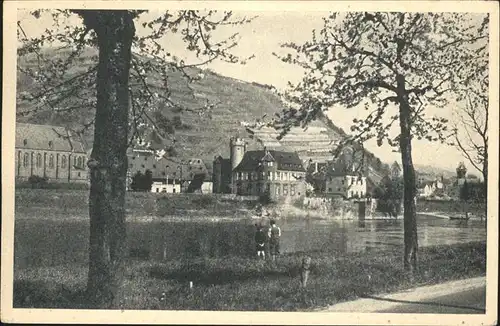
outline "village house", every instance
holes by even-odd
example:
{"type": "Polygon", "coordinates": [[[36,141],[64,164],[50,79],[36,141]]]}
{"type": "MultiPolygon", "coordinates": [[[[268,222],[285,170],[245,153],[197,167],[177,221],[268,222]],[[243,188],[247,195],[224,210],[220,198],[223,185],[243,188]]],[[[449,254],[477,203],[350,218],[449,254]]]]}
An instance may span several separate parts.
{"type": "Polygon", "coordinates": [[[191,192],[212,193],[212,179],[209,170],[201,158],[191,158],[187,160],[175,160],[164,157],[157,157],[153,150],[134,148],[128,150],[127,154],[129,167],[128,168],[128,180],[127,185],[129,189],[133,176],[139,172],[144,174],[149,170],[152,174],[153,183],[151,191],[156,192],[170,193],[191,192]]]}
{"type": "Polygon", "coordinates": [[[355,198],[364,198],[367,193],[367,178],[363,175],[363,171],[360,167],[356,168],[353,160],[347,152],[347,155],[342,155],[336,160],[327,166],[325,172],[325,194],[336,196],[340,196],[346,199],[355,198]]]}
{"type": "Polygon", "coordinates": [[[330,195],[339,196],[347,199],[354,198],[365,198],[367,191],[367,184],[366,177],[356,173],[350,173],[343,171],[338,171],[334,169],[330,169],[327,173],[326,182],[325,193],[330,195]]]}
{"type": "Polygon", "coordinates": [[[425,181],[421,184],[419,189],[418,190],[419,197],[426,198],[436,195],[441,196],[445,195],[444,194],[444,184],[443,177],[439,178],[441,179],[436,178],[435,180],[429,181],[425,181]]]}
{"type": "Polygon", "coordinates": [[[16,168],[15,175],[17,180],[26,180],[32,176],[44,177],[50,182],[77,183],[88,183],[87,155],[82,141],[73,136],[67,128],[55,126],[20,123],[16,123],[15,156],[15,162],[16,168]]]}
{"type": "Polygon", "coordinates": [[[254,196],[269,195],[271,200],[279,201],[291,197],[305,196],[306,185],[305,178],[306,172],[297,153],[291,152],[264,149],[258,150],[246,151],[246,140],[239,138],[231,138],[230,143],[230,159],[227,161],[217,156],[214,161],[214,191],[229,191],[235,194],[254,196]],[[229,176],[227,172],[230,163],[229,176]]]}

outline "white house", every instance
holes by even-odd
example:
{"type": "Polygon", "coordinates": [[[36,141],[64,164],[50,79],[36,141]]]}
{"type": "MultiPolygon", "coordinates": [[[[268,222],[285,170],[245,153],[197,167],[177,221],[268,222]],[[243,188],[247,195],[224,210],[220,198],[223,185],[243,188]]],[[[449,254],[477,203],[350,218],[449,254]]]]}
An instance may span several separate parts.
{"type": "Polygon", "coordinates": [[[337,172],[333,170],[328,171],[326,176],[325,193],[328,194],[341,196],[345,198],[362,198],[366,196],[367,186],[366,177],[361,175],[356,175],[353,173],[347,173],[337,172]]]}
{"type": "Polygon", "coordinates": [[[444,184],[442,178],[441,179],[437,179],[433,181],[428,182],[424,182],[424,187],[420,188],[419,191],[419,196],[424,198],[429,197],[435,194],[435,192],[439,189],[444,190],[444,184]]]}
{"type": "Polygon", "coordinates": [[[165,179],[164,181],[154,181],[151,188],[151,192],[160,193],[180,193],[181,191],[181,186],[180,184],[175,182],[175,180],[169,180],[165,179]]]}
{"type": "Polygon", "coordinates": [[[205,181],[204,181],[201,187],[201,192],[204,193],[212,193],[213,191],[213,182],[211,180],[207,180],[205,181]]]}

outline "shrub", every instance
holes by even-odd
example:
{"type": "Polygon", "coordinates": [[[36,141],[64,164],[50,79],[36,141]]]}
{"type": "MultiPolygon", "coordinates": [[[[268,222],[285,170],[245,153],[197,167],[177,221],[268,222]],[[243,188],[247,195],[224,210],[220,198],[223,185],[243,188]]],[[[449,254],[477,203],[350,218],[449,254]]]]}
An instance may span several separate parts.
{"type": "Polygon", "coordinates": [[[133,176],[132,181],[130,186],[133,192],[134,191],[142,191],[147,192],[151,191],[151,189],[153,182],[152,177],[152,173],[150,170],[146,170],[145,175],[144,173],[143,175],[141,171],[139,171],[133,176]]]}
{"type": "Polygon", "coordinates": [[[33,188],[45,188],[46,185],[48,180],[46,177],[42,177],[35,175],[33,175],[28,178],[28,182],[31,186],[33,188]]]}

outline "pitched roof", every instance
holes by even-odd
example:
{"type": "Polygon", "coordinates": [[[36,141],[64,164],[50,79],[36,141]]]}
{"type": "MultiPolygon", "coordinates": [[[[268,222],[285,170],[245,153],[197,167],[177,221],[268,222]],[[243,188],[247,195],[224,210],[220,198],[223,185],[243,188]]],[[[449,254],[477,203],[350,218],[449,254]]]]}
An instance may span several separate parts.
{"type": "Polygon", "coordinates": [[[289,152],[273,150],[257,150],[253,151],[246,151],[242,160],[238,166],[233,171],[254,171],[258,169],[263,158],[270,159],[269,154],[277,164],[279,170],[292,171],[296,171],[305,172],[302,162],[299,157],[297,153],[293,152],[289,152]]]}
{"type": "Polygon", "coordinates": [[[46,125],[42,125],[23,123],[16,123],[16,138],[15,147],[19,148],[43,150],[64,151],[79,153],[86,153],[86,151],[82,141],[72,137],[68,130],[63,127],[46,125]]]}
{"type": "Polygon", "coordinates": [[[229,167],[230,169],[231,164],[231,160],[228,158],[223,158],[220,155],[216,157],[214,161],[217,163],[220,163],[223,169],[227,167],[229,167]]]}
{"type": "Polygon", "coordinates": [[[329,167],[331,168],[327,168],[326,171],[326,176],[332,177],[345,176],[361,176],[364,174],[360,171],[349,171],[345,169],[336,169],[332,166],[329,167]]]}
{"type": "Polygon", "coordinates": [[[396,161],[395,160],[391,166],[391,169],[396,169],[400,171],[401,171],[401,168],[398,162],[396,161]]]}

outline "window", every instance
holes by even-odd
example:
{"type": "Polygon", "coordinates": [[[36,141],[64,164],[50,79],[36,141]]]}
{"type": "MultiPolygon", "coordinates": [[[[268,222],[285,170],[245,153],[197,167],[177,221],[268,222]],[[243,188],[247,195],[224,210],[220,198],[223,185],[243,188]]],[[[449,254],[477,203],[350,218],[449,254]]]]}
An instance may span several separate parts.
{"type": "Polygon", "coordinates": [[[81,172],[78,172],[78,177],[81,177],[81,172]]]}
{"type": "Polygon", "coordinates": [[[28,142],[27,139],[23,139],[25,140],[23,142],[24,146],[26,146],[28,142]]]}
{"type": "Polygon", "coordinates": [[[77,159],[76,155],[73,159],[73,165],[76,166],[77,164],[77,159]]]}
{"type": "Polygon", "coordinates": [[[176,189],[174,187],[172,192],[175,193],[176,193],[176,189]]]}
{"type": "Polygon", "coordinates": [[[135,160],[135,156],[134,157],[133,155],[132,160],[135,160]]]}
{"type": "Polygon", "coordinates": [[[77,166],[79,167],[83,167],[83,159],[82,157],[78,157],[77,163],[78,162],[77,166]]]}
{"type": "Polygon", "coordinates": [[[145,155],[144,160],[147,161],[148,157],[146,156],[145,155]]]}
{"type": "Polygon", "coordinates": [[[292,196],[296,195],[295,194],[296,189],[295,191],[295,185],[290,185],[290,195],[292,196]]]}
{"type": "Polygon", "coordinates": [[[164,172],[162,172],[162,175],[165,176],[167,174],[164,172]]]}
{"type": "Polygon", "coordinates": [[[61,159],[61,168],[66,168],[67,160],[66,156],[64,154],[61,159]]]}
{"type": "Polygon", "coordinates": [[[276,188],[275,192],[276,190],[276,195],[279,196],[280,196],[280,187],[281,189],[280,185],[281,186],[280,184],[276,184],[275,188],[276,188]]]}
{"type": "Polygon", "coordinates": [[[131,162],[129,165],[129,168],[133,168],[133,164],[131,162]]]}
{"type": "Polygon", "coordinates": [[[345,183],[345,181],[343,180],[341,182],[343,186],[345,183]]]}
{"type": "Polygon", "coordinates": [[[237,180],[242,180],[242,173],[240,172],[238,172],[238,175],[237,180]]]}
{"type": "Polygon", "coordinates": [[[270,180],[271,180],[271,172],[267,172],[267,179],[270,180]]]}
{"type": "Polygon", "coordinates": [[[159,192],[159,188],[156,188],[156,192],[158,193],[159,192]]]}
{"type": "Polygon", "coordinates": [[[252,192],[252,183],[248,182],[250,183],[247,183],[247,194],[251,194],[252,192]]]}
{"type": "Polygon", "coordinates": [[[363,178],[360,178],[360,184],[363,185],[363,178]]]}
{"type": "Polygon", "coordinates": [[[283,195],[288,195],[288,186],[287,184],[283,184],[283,195]]]}
{"type": "Polygon", "coordinates": [[[197,160],[198,165],[200,162],[200,160],[197,160]]]}
{"type": "Polygon", "coordinates": [[[49,168],[52,168],[50,169],[54,168],[54,155],[52,154],[50,154],[49,159],[49,168]]]}
{"type": "Polygon", "coordinates": [[[54,142],[50,141],[48,143],[50,149],[54,148],[53,147],[53,143],[54,142]]]}
{"type": "Polygon", "coordinates": [[[41,167],[42,165],[42,158],[41,154],[37,154],[36,159],[36,167],[41,167]]]}
{"type": "Polygon", "coordinates": [[[25,153],[23,159],[23,166],[26,167],[29,165],[29,154],[27,153],[25,153]]]}
{"type": "Polygon", "coordinates": [[[156,166],[157,165],[153,164],[153,168],[156,168],[156,166]]]}
{"type": "Polygon", "coordinates": [[[270,183],[267,183],[266,186],[266,192],[269,193],[270,193],[270,183]]]}
{"type": "Polygon", "coordinates": [[[328,188],[328,192],[332,192],[332,188],[328,188]]]}
{"type": "Polygon", "coordinates": [[[145,165],[143,164],[140,166],[143,168],[145,168],[145,165]]]}

